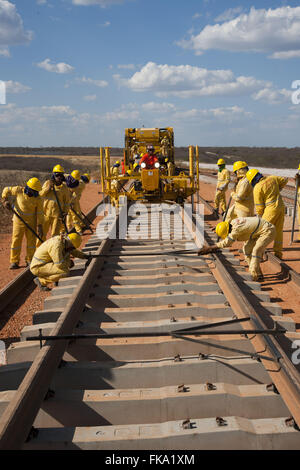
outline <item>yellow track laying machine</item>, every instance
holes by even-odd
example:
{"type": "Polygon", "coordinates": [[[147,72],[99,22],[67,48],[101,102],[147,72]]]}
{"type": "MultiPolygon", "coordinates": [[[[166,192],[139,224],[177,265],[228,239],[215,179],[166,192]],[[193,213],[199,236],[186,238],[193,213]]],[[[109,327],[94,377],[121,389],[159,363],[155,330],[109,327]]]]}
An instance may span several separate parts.
{"type": "Polygon", "coordinates": [[[100,148],[100,156],[102,191],[109,196],[112,204],[118,206],[126,195],[128,201],[151,202],[157,203],[162,202],[183,204],[185,200],[199,189],[199,158],[198,147],[196,147],[196,154],[193,146],[189,146],[189,170],[175,167],[174,150],[174,133],[172,127],[166,128],[131,128],[125,129],[125,140],[124,157],[117,172],[111,165],[109,147],[100,148]],[[140,160],[147,151],[147,145],[153,145],[155,154],[159,160],[154,169],[140,168],[140,160]]]}

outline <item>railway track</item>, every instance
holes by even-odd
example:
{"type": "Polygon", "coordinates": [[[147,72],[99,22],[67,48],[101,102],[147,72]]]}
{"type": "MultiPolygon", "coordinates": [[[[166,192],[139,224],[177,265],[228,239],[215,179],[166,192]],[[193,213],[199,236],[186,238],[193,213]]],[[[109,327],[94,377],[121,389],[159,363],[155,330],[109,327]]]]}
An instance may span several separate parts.
{"type": "MultiPolygon", "coordinates": [[[[84,249],[98,255],[87,268],[82,260],[77,260],[69,278],[62,279],[44,303],[44,310],[35,313],[32,326],[23,328],[20,342],[12,344],[7,352],[8,365],[0,368],[0,449],[116,449],[300,449],[300,377],[298,368],[291,363],[289,354],[293,340],[300,339],[293,322],[282,319],[280,307],[272,302],[227,249],[220,255],[197,256],[195,251],[199,245],[193,220],[188,216],[175,215],[169,219],[152,207],[151,220],[147,213],[128,215],[127,238],[116,237],[120,219],[124,221],[126,208],[122,208],[117,219],[107,216],[99,224],[96,235],[91,237],[84,249]],[[105,227],[109,229],[109,238],[103,239],[105,227]],[[149,236],[149,229],[156,234],[154,239],[149,236]]],[[[207,225],[205,235],[209,241],[215,236],[207,225]]]]}

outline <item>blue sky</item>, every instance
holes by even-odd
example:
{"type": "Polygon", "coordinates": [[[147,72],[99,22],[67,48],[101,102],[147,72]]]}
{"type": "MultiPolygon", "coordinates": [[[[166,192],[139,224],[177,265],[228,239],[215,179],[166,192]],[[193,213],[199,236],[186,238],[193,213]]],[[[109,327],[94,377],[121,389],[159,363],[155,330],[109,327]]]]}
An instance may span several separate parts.
{"type": "Polygon", "coordinates": [[[292,83],[300,79],[300,3],[295,1],[283,1],[159,0],[51,0],[0,0],[0,79],[6,83],[6,105],[0,103],[0,146],[43,146],[123,146],[125,127],[175,127],[175,145],[236,146],[300,146],[300,89],[292,89],[292,83]]]}

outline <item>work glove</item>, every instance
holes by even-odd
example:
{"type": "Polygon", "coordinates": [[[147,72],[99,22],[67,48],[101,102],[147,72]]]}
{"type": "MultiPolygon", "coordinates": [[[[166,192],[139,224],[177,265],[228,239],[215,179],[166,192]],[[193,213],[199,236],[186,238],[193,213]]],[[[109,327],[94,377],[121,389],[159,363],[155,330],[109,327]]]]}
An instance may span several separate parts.
{"type": "Polygon", "coordinates": [[[204,255],[215,252],[217,249],[218,248],[210,247],[203,247],[198,251],[197,255],[199,255],[197,256],[204,255]]]}
{"type": "Polygon", "coordinates": [[[8,210],[12,210],[12,207],[9,201],[4,201],[3,203],[4,207],[8,210]]]}
{"type": "Polygon", "coordinates": [[[42,225],[39,224],[37,227],[37,232],[40,238],[43,238],[43,230],[42,225]]]}

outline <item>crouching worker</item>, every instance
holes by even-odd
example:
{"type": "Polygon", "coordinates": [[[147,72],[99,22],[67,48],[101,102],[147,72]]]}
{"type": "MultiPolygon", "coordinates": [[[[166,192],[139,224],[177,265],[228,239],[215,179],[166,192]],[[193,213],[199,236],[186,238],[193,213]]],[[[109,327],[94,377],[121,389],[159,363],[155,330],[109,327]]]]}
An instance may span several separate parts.
{"type": "Polygon", "coordinates": [[[29,269],[36,278],[34,280],[35,284],[39,286],[41,290],[47,291],[50,290],[49,285],[51,283],[57,282],[62,278],[68,276],[70,268],[73,266],[73,262],[70,258],[70,255],[77,258],[86,259],[91,258],[76,248],[80,246],[82,239],[80,235],[76,233],[70,233],[69,235],[62,234],[49,239],[40,245],[35,252],[29,269]]]}
{"type": "Polygon", "coordinates": [[[216,227],[216,233],[222,240],[215,245],[208,247],[204,247],[198,251],[198,255],[208,254],[216,251],[219,249],[226,248],[232,246],[235,241],[245,241],[243,250],[246,261],[249,266],[249,271],[254,282],[262,279],[263,275],[260,267],[260,263],[263,259],[264,252],[268,245],[275,239],[276,233],[275,226],[263,219],[256,217],[245,217],[234,219],[230,223],[227,221],[219,223],[216,227]]]}

